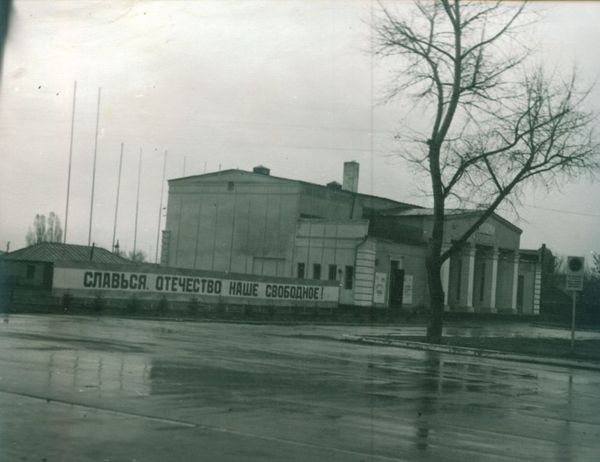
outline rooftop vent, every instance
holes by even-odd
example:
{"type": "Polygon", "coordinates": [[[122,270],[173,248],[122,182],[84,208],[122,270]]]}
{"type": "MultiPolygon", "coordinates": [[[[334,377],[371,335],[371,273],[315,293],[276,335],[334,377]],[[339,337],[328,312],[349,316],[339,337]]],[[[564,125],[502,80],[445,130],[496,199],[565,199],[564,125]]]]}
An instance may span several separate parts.
{"type": "Polygon", "coordinates": [[[332,182],[327,183],[326,187],[329,189],[336,190],[340,190],[342,189],[342,185],[336,181],[332,181],[332,182]]]}
{"type": "Polygon", "coordinates": [[[260,165],[254,167],[253,170],[254,173],[265,175],[270,175],[270,169],[264,166],[260,165]]]}

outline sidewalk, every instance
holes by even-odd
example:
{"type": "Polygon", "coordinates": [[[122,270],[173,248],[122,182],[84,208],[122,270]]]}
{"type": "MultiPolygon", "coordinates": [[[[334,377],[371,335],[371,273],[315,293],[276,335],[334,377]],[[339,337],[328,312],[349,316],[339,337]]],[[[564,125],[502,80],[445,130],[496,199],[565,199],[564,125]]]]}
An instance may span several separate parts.
{"type": "Polygon", "coordinates": [[[600,362],[585,360],[549,357],[487,349],[443,344],[432,344],[421,341],[388,338],[376,336],[366,336],[344,335],[341,341],[371,345],[395,347],[454,354],[494,359],[520,362],[555,366],[575,368],[600,371],[600,362]]]}

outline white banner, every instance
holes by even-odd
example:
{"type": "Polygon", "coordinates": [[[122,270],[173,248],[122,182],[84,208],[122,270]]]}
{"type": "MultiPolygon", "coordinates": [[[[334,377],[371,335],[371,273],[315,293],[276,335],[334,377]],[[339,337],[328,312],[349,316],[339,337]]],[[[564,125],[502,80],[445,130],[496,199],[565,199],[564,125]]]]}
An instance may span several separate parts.
{"type": "Polygon", "coordinates": [[[62,268],[54,268],[53,289],[89,290],[141,292],[168,294],[203,295],[274,300],[280,300],[337,302],[339,291],[337,286],[329,286],[274,282],[255,281],[197,276],[100,270],[96,269],[62,268]]]}

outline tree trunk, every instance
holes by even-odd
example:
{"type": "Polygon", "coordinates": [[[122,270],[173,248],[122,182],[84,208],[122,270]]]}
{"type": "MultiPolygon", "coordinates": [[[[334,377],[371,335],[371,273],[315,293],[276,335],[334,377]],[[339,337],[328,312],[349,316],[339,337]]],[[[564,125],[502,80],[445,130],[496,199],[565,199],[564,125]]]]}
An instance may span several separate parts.
{"type": "MultiPolygon", "coordinates": [[[[443,323],[444,303],[444,293],[441,278],[441,265],[438,250],[438,255],[430,254],[426,262],[427,276],[429,288],[431,313],[430,322],[427,329],[427,341],[431,343],[441,344],[443,323]]],[[[431,252],[436,252],[432,247],[431,252]]]]}
{"type": "Polygon", "coordinates": [[[441,267],[442,263],[441,256],[444,239],[444,210],[445,204],[439,162],[441,143],[431,142],[429,146],[429,155],[433,196],[433,224],[431,237],[428,254],[426,261],[427,278],[429,287],[431,314],[430,323],[427,330],[427,340],[431,343],[441,343],[442,336],[444,305],[444,295],[441,278],[441,267]]]}

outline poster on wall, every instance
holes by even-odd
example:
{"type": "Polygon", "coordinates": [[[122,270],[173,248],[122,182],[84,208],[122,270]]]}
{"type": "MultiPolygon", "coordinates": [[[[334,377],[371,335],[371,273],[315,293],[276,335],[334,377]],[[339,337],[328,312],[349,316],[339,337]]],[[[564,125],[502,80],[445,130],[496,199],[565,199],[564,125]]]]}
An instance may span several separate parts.
{"type": "Polygon", "coordinates": [[[413,276],[406,274],[404,276],[403,294],[402,301],[403,305],[409,305],[413,303],[413,276]]]}
{"type": "Polygon", "coordinates": [[[374,286],[373,303],[385,304],[385,297],[387,274],[385,273],[375,273],[374,286]]]}
{"type": "Polygon", "coordinates": [[[64,290],[84,290],[92,292],[103,291],[111,291],[186,295],[220,296],[250,299],[337,302],[339,291],[337,285],[305,284],[298,284],[280,281],[276,279],[260,281],[226,278],[170,274],[119,271],[73,268],[54,268],[53,288],[64,290]]]}

